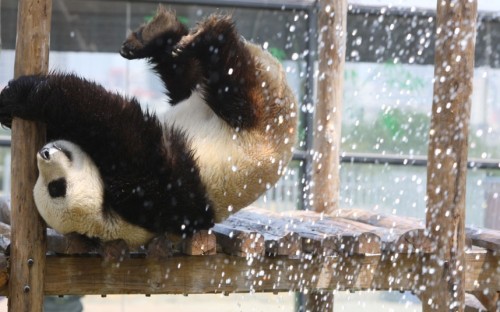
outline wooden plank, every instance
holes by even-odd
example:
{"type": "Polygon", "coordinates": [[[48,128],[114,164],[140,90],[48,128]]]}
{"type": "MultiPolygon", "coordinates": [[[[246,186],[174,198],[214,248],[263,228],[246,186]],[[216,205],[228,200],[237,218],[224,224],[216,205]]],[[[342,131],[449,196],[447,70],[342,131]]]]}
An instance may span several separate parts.
{"type": "Polygon", "coordinates": [[[477,246],[485,248],[490,250],[499,251],[500,253],[500,231],[496,230],[485,229],[475,228],[471,228],[467,227],[466,232],[467,236],[471,238],[473,244],[477,246]]]}
{"type": "Polygon", "coordinates": [[[358,209],[338,209],[333,215],[335,216],[352,220],[380,227],[391,229],[395,229],[404,232],[416,229],[425,229],[425,222],[419,219],[410,217],[403,217],[395,215],[386,215],[373,212],[368,210],[358,209]]]}
{"type": "MultiPolygon", "coordinates": [[[[77,256],[57,257],[51,256],[47,257],[45,285],[45,295],[73,294],[77,295],[92,294],[193,294],[247,292],[278,292],[324,290],[392,290],[419,291],[428,286],[425,276],[429,274],[429,265],[436,261],[432,255],[404,254],[395,253],[380,255],[354,255],[346,257],[312,257],[306,255],[298,260],[285,257],[264,257],[260,256],[246,258],[221,254],[203,257],[177,256],[164,260],[158,261],[141,257],[133,257],[118,264],[104,263],[100,257],[77,256]]],[[[500,291],[500,273],[497,269],[500,265],[500,255],[495,255],[491,252],[480,251],[466,254],[465,270],[465,291],[483,291],[496,292],[500,291]]],[[[1,288],[0,295],[7,295],[6,288],[1,288]]],[[[0,258],[0,269],[3,262],[0,258]]]]}
{"type": "Polygon", "coordinates": [[[216,224],[212,230],[216,236],[217,242],[222,248],[225,253],[242,257],[247,257],[262,256],[265,251],[265,242],[263,236],[257,232],[244,229],[238,229],[222,224],[216,224]]]}
{"type": "Polygon", "coordinates": [[[427,180],[427,204],[426,225],[433,243],[433,251],[439,261],[449,261],[450,268],[446,270],[440,264],[433,268],[435,270],[434,279],[429,279],[429,286],[436,285],[427,290],[429,299],[424,304],[424,311],[463,311],[465,294],[464,285],[465,274],[463,267],[465,256],[465,186],[467,166],[468,136],[474,64],[474,55],[477,8],[477,0],[438,0],[436,23],[437,30],[435,53],[434,91],[429,141],[427,180]]]}
{"type": "Polygon", "coordinates": [[[319,72],[317,80],[317,96],[314,115],[314,129],[309,129],[313,134],[312,186],[311,184],[313,198],[312,209],[318,212],[326,212],[330,213],[338,209],[339,193],[340,186],[339,171],[341,124],[342,100],[343,96],[344,74],[347,32],[346,24],[347,18],[347,0],[321,0],[318,4],[318,62],[319,72]]]}
{"type": "Polygon", "coordinates": [[[472,292],[471,296],[472,295],[480,302],[483,307],[483,311],[499,311],[500,309],[500,293],[498,292],[490,291],[484,290],[486,291],[480,291],[472,292]]]}
{"type": "Polygon", "coordinates": [[[238,229],[261,234],[263,236],[265,244],[265,252],[267,255],[282,256],[289,256],[294,257],[300,254],[301,250],[301,240],[299,235],[288,229],[286,225],[282,226],[273,223],[274,220],[258,214],[253,215],[243,214],[241,219],[238,212],[237,214],[231,216],[223,222],[224,226],[238,230],[238,229]]]}
{"type": "Polygon", "coordinates": [[[276,235],[283,235],[290,232],[298,234],[302,238],[302,251],[327,256],[336,253],[380,253],[381,249],[380,238],[374,228],[368,228],[369,226],[361,224],[355,224],[347,220],[335,219],[323,214],[316,213],[311,211],[292,211],[284,213],[274,213],[268,210],[262,209],[255,207],[249,207],[240,211],[228,219],[226,223],[244,224],[248,230],[255,231],[260,233],[268,231],[276,235]]]}
{"type": "Polygon", "coordinates": [[[215,255],[217,251],[216,244],[216,238],[215,234],[210,231],[203,230],[196,233],[191,237],[185,238],[182,242],[182,252],[187,255],[195,256],[206,255],[215,255]]]}
{"type": "MultiPolygon", "coordinates": [[[[43,125],[14,118],[12,126],[12,143],[11,147],[12,163],[11,172],[12,178],[11,198],[12,202],[11,221],[12,228],[11,257],[11,271],[9,285],[9,311],[43,311],[43,296],[45,253],[45,226],[43,221],[39,216],[32,197],[33,188],[37,177],[36,154],[45,142],[45,130],[43,125]]],[[[14,72],[15,78],[23,75],[47,73],[52,4],[51,0],[20,0],[18,8],[16,50],[14,72]]]]}
{"type": "MultiPolygon", "coordinates": [[[[409,252],[421,252],[428,253],[432,252],[433,246],[432,241],[428,236],[425,230],[425,224],[422,220],[415,218],[392,215],[385,215],[366,210],[358,209],[338,209],[333,215],[352,220],[368,224],[378,227],[389,229],[392,235],[386,239],[382,238],[382,242],[386,241],[382,248],[387,251],[409,252]]],[[[467,238],[466,245],[471,248],[471,240],[467,238]]]]}

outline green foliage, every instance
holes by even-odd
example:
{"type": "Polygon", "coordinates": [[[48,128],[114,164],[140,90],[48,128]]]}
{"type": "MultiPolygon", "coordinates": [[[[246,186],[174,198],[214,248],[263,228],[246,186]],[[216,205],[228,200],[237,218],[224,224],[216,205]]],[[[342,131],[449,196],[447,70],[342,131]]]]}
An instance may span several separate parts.
{"type": "Polygon", "coordinates": [[[156,14],[156,11],[153,11],[151,14],[144,16],[143,21],[144,19],[144,23],[148,23],[152,21],[156,14]]]}
{"type": "Polygon", "coordinates": [[[268,50],[271,54],[272,55],[281,62],[281,61],[285,60],[287,56],[284,50],[279,48],[274,47],[270,47],[268,50]]]}
{"type": "Polygon", "coordinates": [[[384,79],[388,86],[397,90],[403,90],[413,92],[417,91],[422,90],[425,86],[424,80],[420,77],[415,75],[410,71],[406,69],[400,64],[389,61],[384,64],[383,69],[383,73],[384,79]]]}
{"type": "Polygon", "coordinates": [[[188,17],[184,16],[182,16],[178,15],[177,18],[179,21],[179,22],[183,24],[184,26],[189,27],[190,23],[190,21],[188,17]]]}

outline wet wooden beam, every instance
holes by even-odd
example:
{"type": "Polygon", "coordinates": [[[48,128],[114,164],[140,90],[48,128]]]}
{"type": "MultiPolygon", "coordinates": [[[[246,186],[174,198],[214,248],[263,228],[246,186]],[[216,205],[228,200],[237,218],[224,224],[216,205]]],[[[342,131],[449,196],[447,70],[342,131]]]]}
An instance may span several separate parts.
{"type": "Polygon", "coordinates": [[[213,229],[212,229],[216,237],[217,243],[221,246],[223,251],[228,254],[242,257],[263,256],[265,251],[265,244],[264,237],[259,233],[243,227],[236,228],[222,224],[216,224],[213,229]]]}
{"type": "MultiPolygon", "coordinates": [[[[84,256],[48,256],[46,262],[45,295],[78,294],[194,294],[217,293],[266,292],[312,291],[333,290],[401,290],[418,292],[427,287],[425,276],[431,274],[428,269],[435,259],[430,254],[400,254],[392,253],[380,255],[353,255],[345,257],[320,257],[293,259],[286,257],[241,257],[222,254],[201,257],[187,256],[175,256],[166,260],[157,260],[134,256],[118,264],[104,263],[100,257],[84,256]]],[[[490,292],[500,292],[500,274],[497,269],[500,265],[500,256],[490,252],[478,251],[466,254],[464,288],[469,292],[486,290],[490,292]]],[[[0,289],[0,295],[7,295],[6,287],[0,289]]],[[[0,277],[2,272],[2,259],[0,259],[0,277]]]]}
{"type": "Polygon", "coordinates": [[[496,230],[485,229],[473,228],[466,228],[466,234],[471,240],[473,245],[477,246],[491,250],[500,252],[500,231],[496,230]]]}
{"type": "Polygon", "coordinates": [[[427,175],[427,204],[426,227],[433,243],[432,250],[438,263],[445,261],[450,264],[448,269],[439,264],[432,268],[435,273],[428,280],[428,290],[423,301],[423,311],[464,311],[465,292],[464,281],[466,273],[464,269],[465,253],[465,201],[468,143],[468,136],[474,67],[474,56],[477,8],[477,0],[438,0],[437,4],[434,91],[429,139],[429,145],[427,175]]]}
{"type": "MultiPolygon", "coordinates": [[[[45,142],[45,128],[40,124],[18,119],[14,119],[12,126],[12,143],[11,147],[12,161],[11,173],[13,178],[11,192],[12,206],[11,223],[12,227],[11,258],[11,268],[9,286],[9,311],[43,311],[43,296],[45,257],[45,224],[38,214],[32,196],[33,188],[37,177],[36,154],[45,142]]],[[[16,50],[14,72],[15,78],[23,75],[47,73],[52,4],[51,0],[20,0],[18,8],[16,50]]]]}

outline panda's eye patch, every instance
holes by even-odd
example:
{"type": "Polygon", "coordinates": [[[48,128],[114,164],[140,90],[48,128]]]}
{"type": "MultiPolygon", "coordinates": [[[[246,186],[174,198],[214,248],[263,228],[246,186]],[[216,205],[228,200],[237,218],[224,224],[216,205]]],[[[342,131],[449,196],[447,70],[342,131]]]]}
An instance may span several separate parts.
{"type": "Polygon", "coordinates": [[[62,149],[61,151],[63,152],[70,162],[73,160],[72,155],[72,153],[66,150],[62,149]]]}
{"type": "Polygon", "coordinates": [[[62,178],[56,180],[54,180],[49,183],[48,186],[49,195],[53,198],[61,197],[65,197],[66,193],[67,185],[66,179],[62,178]]]}
{"type": "Polygon", "coordinates": [[[69,151],[63,148],[58,145],[54,144],[54,148],[55,148],[62,152],[67,157],[70,162],[73,160],[72,155],[73,154],[69,151]]]}

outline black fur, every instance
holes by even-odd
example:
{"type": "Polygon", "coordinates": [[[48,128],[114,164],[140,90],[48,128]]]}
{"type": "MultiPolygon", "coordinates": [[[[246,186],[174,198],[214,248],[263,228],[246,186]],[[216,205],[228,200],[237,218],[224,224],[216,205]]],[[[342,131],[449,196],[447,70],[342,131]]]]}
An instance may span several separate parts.
{"type": "Polygon", "coordinates": [[[211,204],[205,196],[205,188],[201,181],[198,168],[192,154],[186,145],[186,138],[184,134],[173,129],[164,131],[156,117],[148,112],[143,113],[136,99],[128,99],[107,91],[99,85],[68,74],[53,74],[46,76],[26,76],[10,82],[0,95],[0,123],[10,126],[13,116],[46,123],[48,140],[64,139],[79,145],[94,161],[100,172],[105,186],[104,213],[108,215],[115,212],[122,216],[128,221],[156,233],[170,232],[180,234],[190,234],[199,229],[207,229],[213,225],[214,213],[211,204]]]}
{"type": "Polygon", "coordinates": [[[50,182],[49,181],[48,187],[49,195],[53,198],[62,197],[66,197],[67,183],[65,178],[59,178],[61,179],[54,180],[50,182]]]}
{"type": "Polygon", "coordinates": [[[163,23],[164,27],[161,31],[154,29],[156,34],[148,41],[143,40],[138,34],[150,31],[147,25],[142,27],[124,42],[121,53],[125,57],[130,59],[139,58],[148,58],[154,69],[160,76],[164,82],[171,100],[171,104],[176,104],[190,96],[192,91],[201,83],[205,100],[215,113],[233,127],[242,129],[254,127],[258,120],[261,101],[255,100],[263,90],[259,90],[254,60],[244,43],[238,34],[232,21],[227,17],[213,15],[198,25],[189,35],[185,35],[185,29],[172,13],[163,9],[159,9],[158,14],[150,24],[155,25],[156,20],[169,20],[169,23],[163,23]],[[170,43],[165,47],[155,49],[150,47],[165,42],[170,43]]]}
{"type": "MultiPolygon", "coordinates": [[[[208,229],[213,225],[214,211],[212,203],[208,200],[193,153],[188,147],[185,134],[176,129],[163,129],[155,115],[142,111],[136,99],[123,97],[107,91],[103,87],[70,74],[53,74],[44,76],[25,76],[10,82],[0,95],[0,123],[10,127],[13,116],[46,123],[48,140],[64,139],[79,145],[94,161],[100,172],[105,188],[103,213],[111,219],[117,213],[129,222],[156,233],[191,234],[200,229],[208,229]]],[[[149,23],[130,35],[122,47],[121,54],[128,59],[147,57],[165,84],[172,106],[188,98],[194,89],[200,88],[207,103],[216,114],[234,128],[246,129],[255,127],[263,111],[268,109],[261,97],[263,92],[259,85],[254,60],[237,33],[231,19],[213,15],[190,32],[178,21],[173,13],[160,7],[157,16],[149,23]]]]}

